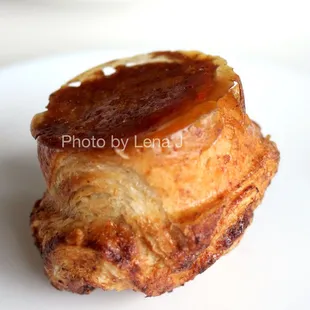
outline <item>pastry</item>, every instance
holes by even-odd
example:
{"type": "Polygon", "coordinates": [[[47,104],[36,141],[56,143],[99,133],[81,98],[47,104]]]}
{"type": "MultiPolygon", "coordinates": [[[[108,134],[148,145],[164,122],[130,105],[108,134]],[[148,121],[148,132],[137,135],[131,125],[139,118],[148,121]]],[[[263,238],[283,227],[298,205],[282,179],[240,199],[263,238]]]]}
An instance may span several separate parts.
{"type": "Polygon", "coordinates": [[[85,72],[64,85],[50,96],[47,110],[34,116],[30,129],[38,145],[38,156],[47,187],[42,199],[36,202],[31,215],[31,227],[35,242],[42,256],[45,272],[52,284],[58,289],[83,294],[98,288],[117,291],[131,289],[153,297],[172,290],[203,272],[238,243],[252,220],[254,210],[261,202],[265,191],[278,168],[279,153],[274,142],[262,135],[260,127],[246,115],[242,85],[239,77],[223,59],[198,52],[158,52],[112,61],[85,72]]]}

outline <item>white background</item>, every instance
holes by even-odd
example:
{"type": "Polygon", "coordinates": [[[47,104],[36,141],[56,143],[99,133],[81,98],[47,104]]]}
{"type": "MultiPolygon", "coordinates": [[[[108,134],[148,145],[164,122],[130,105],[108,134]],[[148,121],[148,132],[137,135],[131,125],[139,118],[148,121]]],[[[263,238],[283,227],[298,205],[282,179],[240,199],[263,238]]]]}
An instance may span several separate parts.
{"type": "Polygon", "coordinates": [[[107,50],[116,48],[142,50],[178,48],[191,49],[201,49],[212,54],[226,55],[233,51],[246,56],[251,55],[260,56],[275,62],[304,69],[310,69],[310,20],[307,0],[261,0],[257,1],[241,0],[207,0],[203,1],[189,0],[170,1],[98,0],[0,0],[0,65],[6,65],[10,63],[35,57],[80,50],[101,49],[107,50]]]}
{"type": "Polygon", "coordinates": [[[36,0],[0,0],[0,310],[66,310],[70,309],[157,310],[173,309],[186,310],[310,310],[310,252],[309,248],[310,224],[309,192],[310,186],[310,121],[309,89],[310,81],[310,19],[306,1],[250,0],[175,1],[36,0]],[[171,294],[145,299],[142,294],[126,291],[121,293],[96,291],[89,296],[79,296],[53,289],[42,272],[42,262],[30,236],[29,215],[34,201],[42,195],[44,184],[36,156],[36,145],[29,132],[31,116],[43,109],[47,102],[48,95],[65,81],[89,67],[115,57],[129,55],[148,50],[172,48],[200,49],[208,53],[221,55],[233,65],[242,78],[246,96],[247,111],[277,143],[281,153],[280,169],[267,192],[262,205],[256,210],[254,220],[239,246],[204,273],[171,294]],[[73,52],[74,55],[39,60],[35,58],[73,52]],[[34,61],[23,65],[17,64],[27,60],[34,61]],[[88,54],[87,50],[101,50],[88,54]]]}

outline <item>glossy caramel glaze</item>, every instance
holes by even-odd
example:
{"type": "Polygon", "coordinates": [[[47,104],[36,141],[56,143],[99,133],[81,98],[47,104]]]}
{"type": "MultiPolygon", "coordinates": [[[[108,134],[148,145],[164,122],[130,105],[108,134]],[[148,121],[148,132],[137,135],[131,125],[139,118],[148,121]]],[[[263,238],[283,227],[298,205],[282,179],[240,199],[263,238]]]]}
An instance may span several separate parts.
{"type": "Polygon", "coordinates": [[[196,52],[161,52],[113,61],[90,70],[73,79],[51,96],[48,112],[35,116],[32,123],[32,132],[38,143],[38,155],[47,188],[42,198],[34,206],[30,221],[35,243],[40,251],[48,278],[57,289],[86,295],[96,288],[107,290],[121,290],[130,289],[154,296],[170,291],[190,280],[207,269],[218,259],[237,245],[252,219],[254,210],[261,202],[266,190],[278,168],[279,153],[274,142],[262,135],[260,127],[248,117],[245,111],[243,89],[239,78],[223,59],[196,52]],[[59,148],[59,137],[63,134],[74,134],[78,136],[93,135],[97,137],[107,137],[111,134],[121,136],[158,137],[168,140],[171,146],[131,147],[122,152],[109,147],[97,150],[89,148],[83,153],[80,149],[59,148]],[[116,67],[117,72],[109,77],[103,77],[102,67],[116,67]],[[74,88],[68,85],[80,81],[80,87],[74,88]],[[113,79],[123,82],[114,83],[113,79]],[[134,62],[137,67],[130,67],[134,62]]]}
{"type": "Polygon", "coordinates": [[[217,73],[220,64],[219,59],[206,56],[176,52],[158,52],[150,55],[155,62],[128,66],[127,63],[114,66],[112,62],[108,67],[116,69],[112,75],[105,75],[101,67],[92,73],[92,78],[81,82],[80,86],[76,87],[69,83],[51,95],[46,112],[35,117],[32,124],[32,135],[42,143],[57,148],[62,147],[60,138],[64,135],[74,136],[78,138],[103,138],[107,143],[108,148],[112,135],[116,138],[126,138],[135,136],[144,137],[149,135],[163,137],[184,128],[200,116],[213,110],[216,106],[216,101],[225,94],[233,84],[232,78],[228,75],[223,79],[219,79],[217,73]],[[159,129],[165,127],[164,132],[159,129]],[[168,129],[164,124],[169,124],[168,129]]]}

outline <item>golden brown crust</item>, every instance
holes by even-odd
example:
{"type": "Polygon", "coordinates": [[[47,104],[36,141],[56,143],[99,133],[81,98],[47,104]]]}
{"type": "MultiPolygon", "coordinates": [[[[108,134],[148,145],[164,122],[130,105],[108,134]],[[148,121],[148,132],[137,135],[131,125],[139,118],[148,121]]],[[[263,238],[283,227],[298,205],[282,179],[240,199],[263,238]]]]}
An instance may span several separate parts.
{"type": "MultiPolygon", "coordinates": [[[[190,100],[193,105],[184,105],[181,99],[188,100],[187,91],[178,99],[181,108],[167,118],[163,115],[150,127],[135,127],[135,131],[125,133],[131,136],[143,132],[143,137],[159,136],[168,140],[170,147],[161,146],[136,148],[131,145],[123,153],[110,147],[100,150],[87,149],[59,148],[59,135],[53,122],[53,111],[48,117],[40,115],[35,117],[32,124],[32,133],[38,137],[38,151],[40,163],[47,185],[47,190],[42,199],[36,203],[31,216],[31,225],[36,244],[40,250],[44,263],[46,273],[56,288],[79,293],[88,293],[94,289],[115,290],[131,289],[144,292],[147,296],[156,296],[183,284],[205,270],[237,244],[251,221],[254,210],[262,200],[265,191],[278,167],[279,153],[274,143],[261,135],[259,126],[250,120],[245,112],[242,86],[239,78],[223,60],[194,52],[165,53],[159,52],[124,60],[115,61],[107,64],[114,67],[132,60],[139,63],[154,61],[185,61],[188,66],[190,59],[215,63],[216,69],[212,75],[213,90],[197,101],[197,95],[204,89],[209,89],[210,85],[194,86],[200,88],[190,100]],[[50,135],[45,136],[48,125],[51,126],[50,135]],[[181,147],[177,147],[182,137],[181,147]]],[[[98,67],[76,78],[84,83],[97,83],[102,77],[98,67]]],[[[175,76],[167,81],[177,90],[179,79],[175,76]]],[[[70,129],[77,122],[84,124],[83,118],[70,119],[70,129]]],[[[92,128],[99,137],[105,129],[105,126],[92,128]]],[[[85,96],[80,104],[90,107],[85,96]]],[[[155,108],[147,117],[157,113],[155,108]]],[[[86,126],[81,138],[89,128],[86,126]]],[[[200,68],[193,65],[194,71],[200,68]]],[[[157,62],[158,68],[164,69],[157,62]]],[[[96,108],[101,105],[97,101],[96,108]]]]}

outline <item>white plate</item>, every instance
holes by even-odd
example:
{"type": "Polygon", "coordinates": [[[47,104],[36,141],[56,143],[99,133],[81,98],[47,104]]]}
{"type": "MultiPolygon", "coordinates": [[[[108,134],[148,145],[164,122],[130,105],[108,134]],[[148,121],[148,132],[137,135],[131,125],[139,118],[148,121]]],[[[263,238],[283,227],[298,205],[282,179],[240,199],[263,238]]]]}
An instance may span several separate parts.
{"type": "Polygon", "coordinates": [[[96,52],[63,56],[55,58],[44,59],[10,67],[0,70],[0,243],[0,309],[29,309],[33,310],[58,309],[124,309],[129,310],[149,309],[184,309],[245,310],[310,309],[310,198],[310,97],[309,92],[310,74],[291,70],[268,63],[262,60],[240,59],[232,55],[223,55],[241,76],[245,90],[247,109],[250,116],[262,125],[264,133],[272,134],[272,139],[276,141],[281,152],[281,162],[279,171],[268,190],[263,203],[255,213],[254,221],[238,247],[193,281],[169,294],[154,298],[144,298],[142,294],[129,291],[119,293],[97,290],[90,295],[81,296],[55,290],[49,283],[43,274],[40,256],[33,243],[29,228],[29,215],[35,200],[39,198],[44,190],[44,185],[36,156],[36,143],[30,135],[29,126],[32,117],[35,113],[43,110],[48,101],[48,95],[64,82],[89,67],[120,56],[131,55],[127,52],[96,52]]]}

